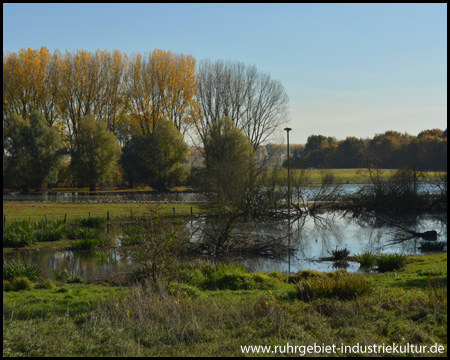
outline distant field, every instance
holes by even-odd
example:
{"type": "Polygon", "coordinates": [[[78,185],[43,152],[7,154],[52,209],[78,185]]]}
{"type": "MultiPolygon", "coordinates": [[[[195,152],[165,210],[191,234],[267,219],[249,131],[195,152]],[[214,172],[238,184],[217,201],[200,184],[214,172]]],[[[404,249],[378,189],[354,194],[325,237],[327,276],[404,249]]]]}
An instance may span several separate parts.
{"type": "MultiPolygon", "coordinates": [[[[334,178],[336,184],[344,184],[348,183],[353,184],[360,184],[369,182],[369,175],[368,170],[364,168],[365,169],[339,169],[307,170],[310,177],[310,181],[313,185],[321,183],[321,179],[322,173],[329,172],[333,174],[334,178]]],[[[435,176],[443,172],[429,172],[423,172],[424,176],[425,176],[424,181],[431,181],[435,180],[435,176]]],[[[397,170],[393,169],[382,169],[382,174],[386,179],[392,176],[397,170]]],[[[291,169],[291,172],[293,172],[293,177],[298,176],[301,170],[297,169],[291,169]]],[[[280,173],[285,176],[287,176],[287,169],[279,169],[280,173]]]]}
{"type": "MultiPolygon", "coordinates": [[[[111,218],[125,216],[137,216],[149,211],[150,206],[155,208],[156,204],[148,203],[73,203],[48,202],[44,203],[30,202],[3,202],[3,213],[7,221],[22,220],[43,220],[46,214],[49,221],[60,219],[64,219],[66,213],[68,222],[69,221],[79,217],[83,217],[94,216],[99,216],[106,217],[109,210],[111,218]]],[[[194,203],[167,203],[158,205],[162,214],[174,214],[173,209],[175,209],[175,215],[190,215],[192,206],[193,215],[201,213],[199,205],[194,203]]]]}
{"type": "MultiPolygon", "coordinates": [[[[67,213],[67,219],[81,217],[94,216],[105,216],[109,210],[111,218],[128,215],[139,215],[147,211],[150,206],[155,206],[155,204],[149,203],[76,203],[26,202],[3,202],[3,213],[6,217],[6,221],[29,219],[34,220],[44,219],[46,213],[49,220],[63,219],[67,213]]],[[[346,169],[312,170],[307,170],[310,177],[309,184],[314,185],[321,184],[321,177],[323,172],[328,172],[333,173],[335,184],[359,184],[368,182],[368,173],[367,169],[346,169]]],[[[162,214],[173,214],[175,209],[175,215],[187,215],[191,213],[191,207],[194,215],[202,212],[199,203],[161,203],[160,205],[162,214]]],[[[424,181],[433,181],[437,175],[443,173],[435,172],[424,172],[425,177],[424,181]]],[[[84,189],[72,188],[58,188],[51,191],[73,191],[82,192],[84,189]]],[[[387,178],[391,176],[397,170],[387,169],[382,171],[383,175],[387,178]]],[[[287,177],[287,169],[277,169],[281,177],[287,177]]],[[[116,188],[108,191],[118,192],[129,191],[131,189],[116,188]]],[[[292,169],[293,177],[298,176],[300,170],[296,169],[292,169]]],[[[141,189],[135,189],[132,191],[148,191],[152,188],[146,187],[141,189]]],[[[176,189],[180,191],[187,189],[181,187],[176,189]]]]}
{"type": "MultiPolygon", "coordinates": [[[[336,184],[344,184],[348,183],[357,184],[367,183],[369,180],[368,170],[364,168],[356,168],[352,169],[315,169],[307,170],[310,177],[310,181],[313,185],[321,183],[321,173],[329,172],[333,174],[336,184]]],[[[148,186],[133,188],[114,186],[116,187],[103,188],[97,187],[95,194],[110,193],[136,192],[134,193],[152,191],[157,192],[156,190],[148,186]]],[[[89,187],[82,188],[74,187],[57,187],[45,190],[50,193],[65,192],[90,193],[89,187]]],[[[437,175],[445,173],[443,172],[439,172],[430,171],[421,173],[425,176],[424,181],[433,181],[437,175]]],[[[398,170],[394,169],[381,169],[384,178],[389,178],[398,170]]],[[[181,192],[192,191],[192,188],[185,186],[179,186],[172,188],[172,191],[181,192]]],[[[283,168],[275,169],[283,179],[287,177],[287,169],[283,168]]],[[[297,169],[291,169],[292,176],[298,176],[301,170],[297,169]]]]}

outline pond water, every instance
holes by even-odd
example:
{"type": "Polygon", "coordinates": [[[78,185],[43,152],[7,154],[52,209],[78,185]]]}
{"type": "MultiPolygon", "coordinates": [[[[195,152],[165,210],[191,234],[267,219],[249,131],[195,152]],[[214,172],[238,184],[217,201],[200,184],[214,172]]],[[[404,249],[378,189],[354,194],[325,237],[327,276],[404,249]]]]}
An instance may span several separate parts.
{"type": "Polygon", "coordinates": [[[190,202],[203,201],[203,197],[200,193],[192,192],[177,192],[159,193],[151,191],[127,192],[110,192],[95,193],[83,192],[45,192],[33,194],[22,194],[18,191],[3,194],[3,201],[29,201],[52,202],[151,202],[157,201],[166,202],[180,202],[178,201],[190,202]]]}
{"type": "MultiPolygon", "coordinates": [[[[268,241],[279,239],[282,244],[290,243],[293,250],[291,254],[273,259],[261,257],[234,257],[230,260],[244,264],[250,271],[268,271],[295,272],[302,270],[332,271],[336,269],[331,261],[318,261],[322,257],[329,257],[332,250],[346,248],[350,251],[351,256],[369,251],[379,253],[421,254],[420,245],[424,240],[417,238],[407,239],[408,234],[374,217],[369,216],[357,218],[349,214],[335,213],[325,213],[316,218],[308,216],[292,222],[289,230],[287,222],[279,221],[272,221],[256,225],[241,223],[232,230],[235,235],[249,236],[268,241]]],[[[44,277],[53,278],[51,268],[60,272],[66,269],[86,280],[103,279],[111,275],[125,274],[131,270],[133,266],[130,251],[120,245],[120,236],[116,236],[117,246],[105,252],[106,260],[101,266],[92,251],[25,251],[21,250],[3,257],[7,260],[19,257],[22,262],[36,264],[43,272],[44,277]]],[[[434,230],[438,231],[438,241],[447,241],[447,215],[443,215],[397,216],[389,221],[419,232],[434,230]]],[[[201,241],[204,234],[211,226],[207,219],[190,220],[185,226],[193,241],[201,241]]],[[[349,261],[347,271],[358,272],[359,264],[349,261]]]]}
{"type": "MultiPolygon", "coordinates": [[[[64,192],[44,192],[36,194],[22,194],[18,191],[3,194],[3,201],[32,201],[55,202],[151,202],[155,201],[168,202],[190,202],[205,201],[204,197],[201,193],[195,192],[177,192],[159,193],[150,191],[128,192],[104,192],[100,193],[64,192]]],[[[340,195],[350,195],[355,193],[363,187],[372,186],[368,184],[342,184],[338,186],[340,195]]],[[[438,182],[421,182],[418,187],[419,192],[439,193],[440,189],[438,182]]],[[[304,196],[308,199],[313,198],[321,187],[306,187],[303,191],[304,196]]],[[[328,189],[332,189],[336,186],[332,185],[328,189]]]]}

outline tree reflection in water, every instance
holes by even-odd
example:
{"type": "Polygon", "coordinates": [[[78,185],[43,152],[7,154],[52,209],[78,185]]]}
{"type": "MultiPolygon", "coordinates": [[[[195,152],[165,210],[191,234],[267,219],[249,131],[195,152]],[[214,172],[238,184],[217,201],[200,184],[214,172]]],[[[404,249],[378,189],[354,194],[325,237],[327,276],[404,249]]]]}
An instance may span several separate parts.
{"type": "MultiPolygon", "coordinates": [[[[351,255],[367,252],[397,252],[405,254],[420,254],[421,239],[405,239],[405,233],[374,218],[366,215],[339,212],[329,213],[325,212],[314,216],[303,216],[294,220],[291,227],[291,272],[302,270],[333,271],[333,262],[319,262],[318,258],[329,256],[329,251],[339,248],[347,248],[351,255]]],[[[219,261],[228,260],[241,262],[252,271],[288,271],[288,229],[286,219],[273,220],[257,223],[237,223],[231,233],[234,244],[230,243],[229,252],[221,254],[199,253],[193,256],[219,261]],[[248,238],[253,240],[249,243],[259,245],[260,254],[250,247],[241,246],[239,243],[248,238]]],[[[37,264],[47,278],[52,278],[51,269],[62,271],[66,268],[72,273],[77,273],[84,279],[94,279],[111,274],[126,273],[132,266],[130,255],[133,249],[122,246],[119,240],[116,248],[110,249],[107,263],[102,267],[97,266],[97,259],[88,252],[64,251],[42,251],[37,252],[27,251],[21,252],[20,262],[37,264]]],[[[410,216],[405,215],[390,219],[417,231],[437,230],[439,242],[447,241],[447,218],[445,214],[410,216]]],[[[192,244],[208,243],[208,238],[203,230],[212,231],[211,219],[200,218],[195,220],[188,221],[180,237],[189,238],[192,244]]],[[[359,265],[350,261],[347,271],[358,271],[359,265]]],[[[4,260],[11,260],[11,255],[4,255],[4,260]]]]}

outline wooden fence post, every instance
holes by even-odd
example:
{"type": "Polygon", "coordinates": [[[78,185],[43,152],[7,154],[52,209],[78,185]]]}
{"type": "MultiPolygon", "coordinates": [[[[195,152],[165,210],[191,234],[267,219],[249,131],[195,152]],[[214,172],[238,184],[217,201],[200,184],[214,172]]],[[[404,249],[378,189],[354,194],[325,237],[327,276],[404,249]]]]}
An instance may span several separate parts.
{"type": "Polygon", "coordinates": [[[66,221],[67,215],[65,212],[64,220],[64,224],[66,224],[66,221]]]}
{"type": "Polygon", "coordinates": [[[45,214],[45,222],[47,223],[48,222],[47,218],[47,214],[45,214]]]}

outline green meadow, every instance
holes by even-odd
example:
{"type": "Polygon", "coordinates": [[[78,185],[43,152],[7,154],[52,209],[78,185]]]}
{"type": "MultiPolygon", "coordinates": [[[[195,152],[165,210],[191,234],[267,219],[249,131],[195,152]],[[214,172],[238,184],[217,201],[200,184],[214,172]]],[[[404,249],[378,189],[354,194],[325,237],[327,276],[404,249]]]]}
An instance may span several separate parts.
{"type": "MultiPolygon", "coordinates": [[[[330,273],[305,271],[289,276],[276,271],[269,273],[249,273],[243,266],[230,264],[213,265],[206,262],[193,262],[180,266],[169,278],[155,286],[149,283],[118,285],[50,280],[42,281],[24,278],[4,280],[3,305],[3,356],[262,356],[273,356],[273,353],[242,353],[242,346],[257,345],[273,346],[296,345],[402,345],[431,346],[438,344],[444,349],[443,353],[408,353],[401,356],[447,356],[447,253],[433,255],[409,256],[404,267],[395,271],[382,273],[352,274],[342,270],[330,273]]],[[[368,356],[392,356],[392,354],[372,354],[368,356]]],[[[338,353],[330,356],[359,356],[338,353]]]]}
{"type": "MultiPolygon", "coordinates": [[[[384,272],[374,270],[353,274],[343,270],[327,273],[305,270],[291,276],[277,271],[252,273],[241,265],[226,263],[215,264],[202,260],[169,264],[171,269],[156,281],[116,278],[112,276],[108,281],[88,283],[68,271],[53,274],[53,279],[41,279],[39,269],[30,265],[13,262],[3,264],[3,356],[268,356],[280,355],[272,352],[274,347],[323,345],[372,346],[410,345],[428,347],[425,353],[410,352],[393,356],[427,357],[447,356],[447,253],[439,252],[420,256],[401,256],[375,259],[371,254],[362,254],[356,259],[362,264],[376,265],[384,272]],[[272,346],[270,352],[248,352],[248,346],[272,346]],[[434,346],[440,346],[444,350],[439,353],[428,352],[434,346]]],[[[157,207],[161,216],[200,214],[204,211],[198,203],[87,203],[3,202],[5,225],[21,220],[22,232],[10,231],[8,241],[19,246],[25,241],[25,251],[38,251],[44,247],[70,248],[84,251],[105,245],[94,229],[103,227],[108,213],[111,219],[139,216],[157,207]],[[30,237],[19,236],[29,231],[30,237]]],[[[357,183],[365,177],[356,169],[333,169],[334,183],[357,183]]],[[[319,356],[392,356],[388,353],[352,354],[353,353],[313,354],[319,356]]],[[[321,182],[321,170],[309,170],[312,184],[321,182]]],[[[4,253],[17,250],[6,246],[4,253]]],[[[385,171],[387,178],[393,174],[385,171]]],[[[429,173],[429,180],[436,174],[429,173]]]]}
{"type": "MultiPolygon", "coordinates": [[[[307,170],[307,174],[309,177],[309,182],[313,185],[318,185],[322,183],[322,176],[325,174],[333,174],[334,184],[359,184],[370,183],[369,172],[367,168],[354,168],[352,169],[311,169],[307,170]]],[[[434,181],[437,176],[444,173],[440,172],[427,171],[422,173],[423,177],[422,181],[434,181]]],[[[397,169],[381,169],[380,172],[382,178],[387,180],[393,176],[397,171],[397,169]]],[[[297,169],[291,169],[292,175],[294,178],[299,176],[301,170],[297,169]]],[[[287,178],[287,169],[279,169],[280,176],[287,178]]]]}
{"type": "Polygon", "coordinates": [[[47,213],[47,220],[63,220],[67,213],[66,221],[71,221],[80,217],[107,217],[107,213],[110,212],[110,218],[133,216],[138,216],[148,212],[150,207],[159,207],[162,214],[173,215],[175,210],[175,215],[191,215],[191,208],[194,215],[201,213],[201,209],[199,203],[134,203],[84,203],[80,202],[76,203],[50,202],[3,202],[3,214],[6,222],[20,220],[44,220],[47,213]]]}

